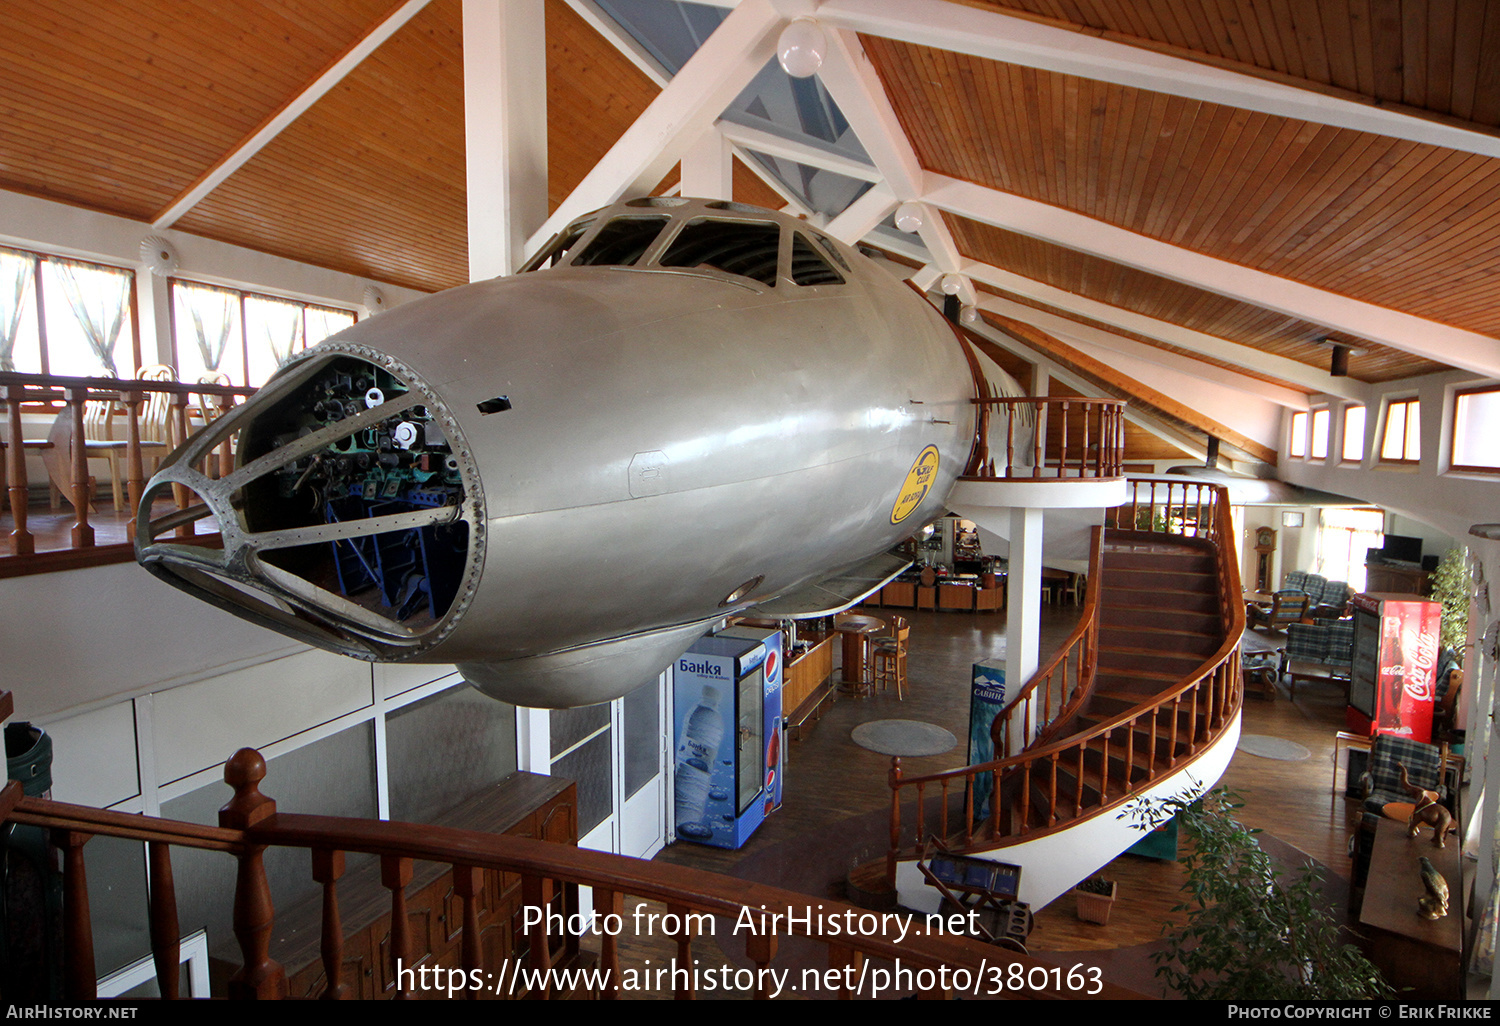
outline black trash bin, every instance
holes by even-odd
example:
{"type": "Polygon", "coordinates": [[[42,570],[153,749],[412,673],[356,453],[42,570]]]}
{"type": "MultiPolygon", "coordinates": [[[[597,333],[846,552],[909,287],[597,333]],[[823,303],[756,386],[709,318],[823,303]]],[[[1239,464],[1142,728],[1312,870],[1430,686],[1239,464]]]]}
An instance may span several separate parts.
{"type": "MultiPolygon", "coordinates": [[[[7,823],[0,835],[0,991],[8,1002],[62,1000],[62,880],[56,855],[43,828],[7,823]]],[[[21,781],[26,796],[47,797],[51,792],[52,744],[50,735],[26,722],[7,724],[4,730],[8,779],[21,781]]]]}

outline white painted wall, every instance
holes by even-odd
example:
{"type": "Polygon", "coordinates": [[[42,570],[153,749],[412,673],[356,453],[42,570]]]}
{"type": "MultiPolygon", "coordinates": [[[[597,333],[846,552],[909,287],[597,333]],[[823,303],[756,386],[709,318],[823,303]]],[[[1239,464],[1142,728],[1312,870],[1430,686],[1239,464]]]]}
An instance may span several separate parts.
{"type": "MultiPolygon", "coordinates": [[[[1314,406],[1328,400],[1332,407],[1332,434],[1328,460],[1289,459],[1282,436],[1279,476],[1289,482],[1359,498],[1404,518],[1406,530],[1389,529],[1398,534],[1421,534],[1430,530],[1435,552],[1444,539],[1464,539],[1471,524],[1500,520],[1500,481],[1490,476],[1451,473],[1447,454],[1454,388],[1482,380],[1457,371],[1373,385],[1366,418],[1365,460],[1357,464],[1342,464],[1338,458],[1342,450],[1343,400],[1315,396],[1314,406]],[[1384,398],[1415,395],[1421,400],[1421,462],[1416,468],[1381,466],[1376,457],[1384,398]],[[1415,528],[1412,520],[1427,525],[1422,531],[1415,528]]],[[[1290,414],[1288,410],[1283,436],[1290,427],[1290,414]]]]}

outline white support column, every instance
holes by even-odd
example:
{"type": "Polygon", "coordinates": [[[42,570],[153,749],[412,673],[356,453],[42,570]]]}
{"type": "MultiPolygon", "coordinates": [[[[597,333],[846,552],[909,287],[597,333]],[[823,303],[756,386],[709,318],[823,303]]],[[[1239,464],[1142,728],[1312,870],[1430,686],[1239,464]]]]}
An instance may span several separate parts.
{"type": "Polygon", "coordinates": [[[476,281],[511,273],[523,262],[526,239],[541,226],[547,215],[547,138],[545,21],[543,0],[463,0],[464,92],[468,220],[469,280],[476,281]]]}
{"type": "MultiPolygon", "coordinates": [[[[170,291],[167,279],[152,273],[145,265],[137,265],[135,275],[136,305],[142,364],[173,364],[170,309],[170,291]]],[[[131,368],[127,373],[122,368],[122,373],[132,377],[138,368],[131,368]]]]}
{"type": "Polygon", "coordinates": [[[541,775],[550,775],[551,751],[550,724],[550,710],[516,706],[517,769],[541,775]]]}
{"type": "MultiPolygon", "coordinates": [[[[1042,576],[1043,544],[1043,512],[1040,508],[1012,508],[1010,522],[1010,549],[1007,584],[1006,659],[1006,689],[1013,696],[1029,681],[1039,665],[1040,599],[1042,576]]],[[[1030,737],[1011,736],[1013,753],[1030,741],[1030,737]]]]}
{"type": "Polygon", "coordinates": [[[729,142],[716,130],[708,129],[682,155],[680,195],[684,197],[726,200],[733,200],[732,152],[729,142]]]}

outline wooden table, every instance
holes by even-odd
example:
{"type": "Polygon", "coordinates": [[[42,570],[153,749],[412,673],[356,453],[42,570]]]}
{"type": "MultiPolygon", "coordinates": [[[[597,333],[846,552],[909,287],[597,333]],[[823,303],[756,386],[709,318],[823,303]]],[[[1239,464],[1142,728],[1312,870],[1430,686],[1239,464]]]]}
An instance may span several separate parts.
{"type": "Polygon", "coordinates": [[[877,617],[858,614],[840,614],[834,620],[834,629],[842,635],[843,688],[851,693],[864,695],[873,683],[873,676],[870,658],[871,642],[873,636],[886,633],[889,628],[887,622],[877,617]],[[857,670],[857,677],[851,679],[851,670],[857,670]]]}
{"type": "Polygon", "coordinates": [[[1416,838],[1407,838],[1405,823],[1384,819],[1378,821],[1375,844],[1359,921],[1364,937],[1361,945],[1392,986],[1417,999],[1445,1001],[1463,1000],[1462,946],[1464,895],[1458,839],[1450,838],[1445,848],[1436,848],[1429,842],[1430,830],[1416,838]],[[1419,872],[1418,856],[1426,856],[1446,880],[1450,892],[1449,915],[1437,920],[1428,920],[1418,915],[1417,902],[1425,893],[1419,872]]]}

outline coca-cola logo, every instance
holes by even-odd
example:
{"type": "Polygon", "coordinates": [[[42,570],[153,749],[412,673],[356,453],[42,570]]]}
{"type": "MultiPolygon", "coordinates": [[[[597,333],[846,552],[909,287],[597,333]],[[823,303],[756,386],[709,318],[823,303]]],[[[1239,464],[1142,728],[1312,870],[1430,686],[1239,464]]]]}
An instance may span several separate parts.
{"type": "Polygon", "coordinates": [[[1435,696],[1435,669],[1438,650],[1438,638],[1434,631],[1423,631],[1417,635],[1415,650],[1411,658],[1412,664],[1411,672],[1405,673],[1404,686],[1406,694],[1418,701],[1431,701],[1435,696]]]}

